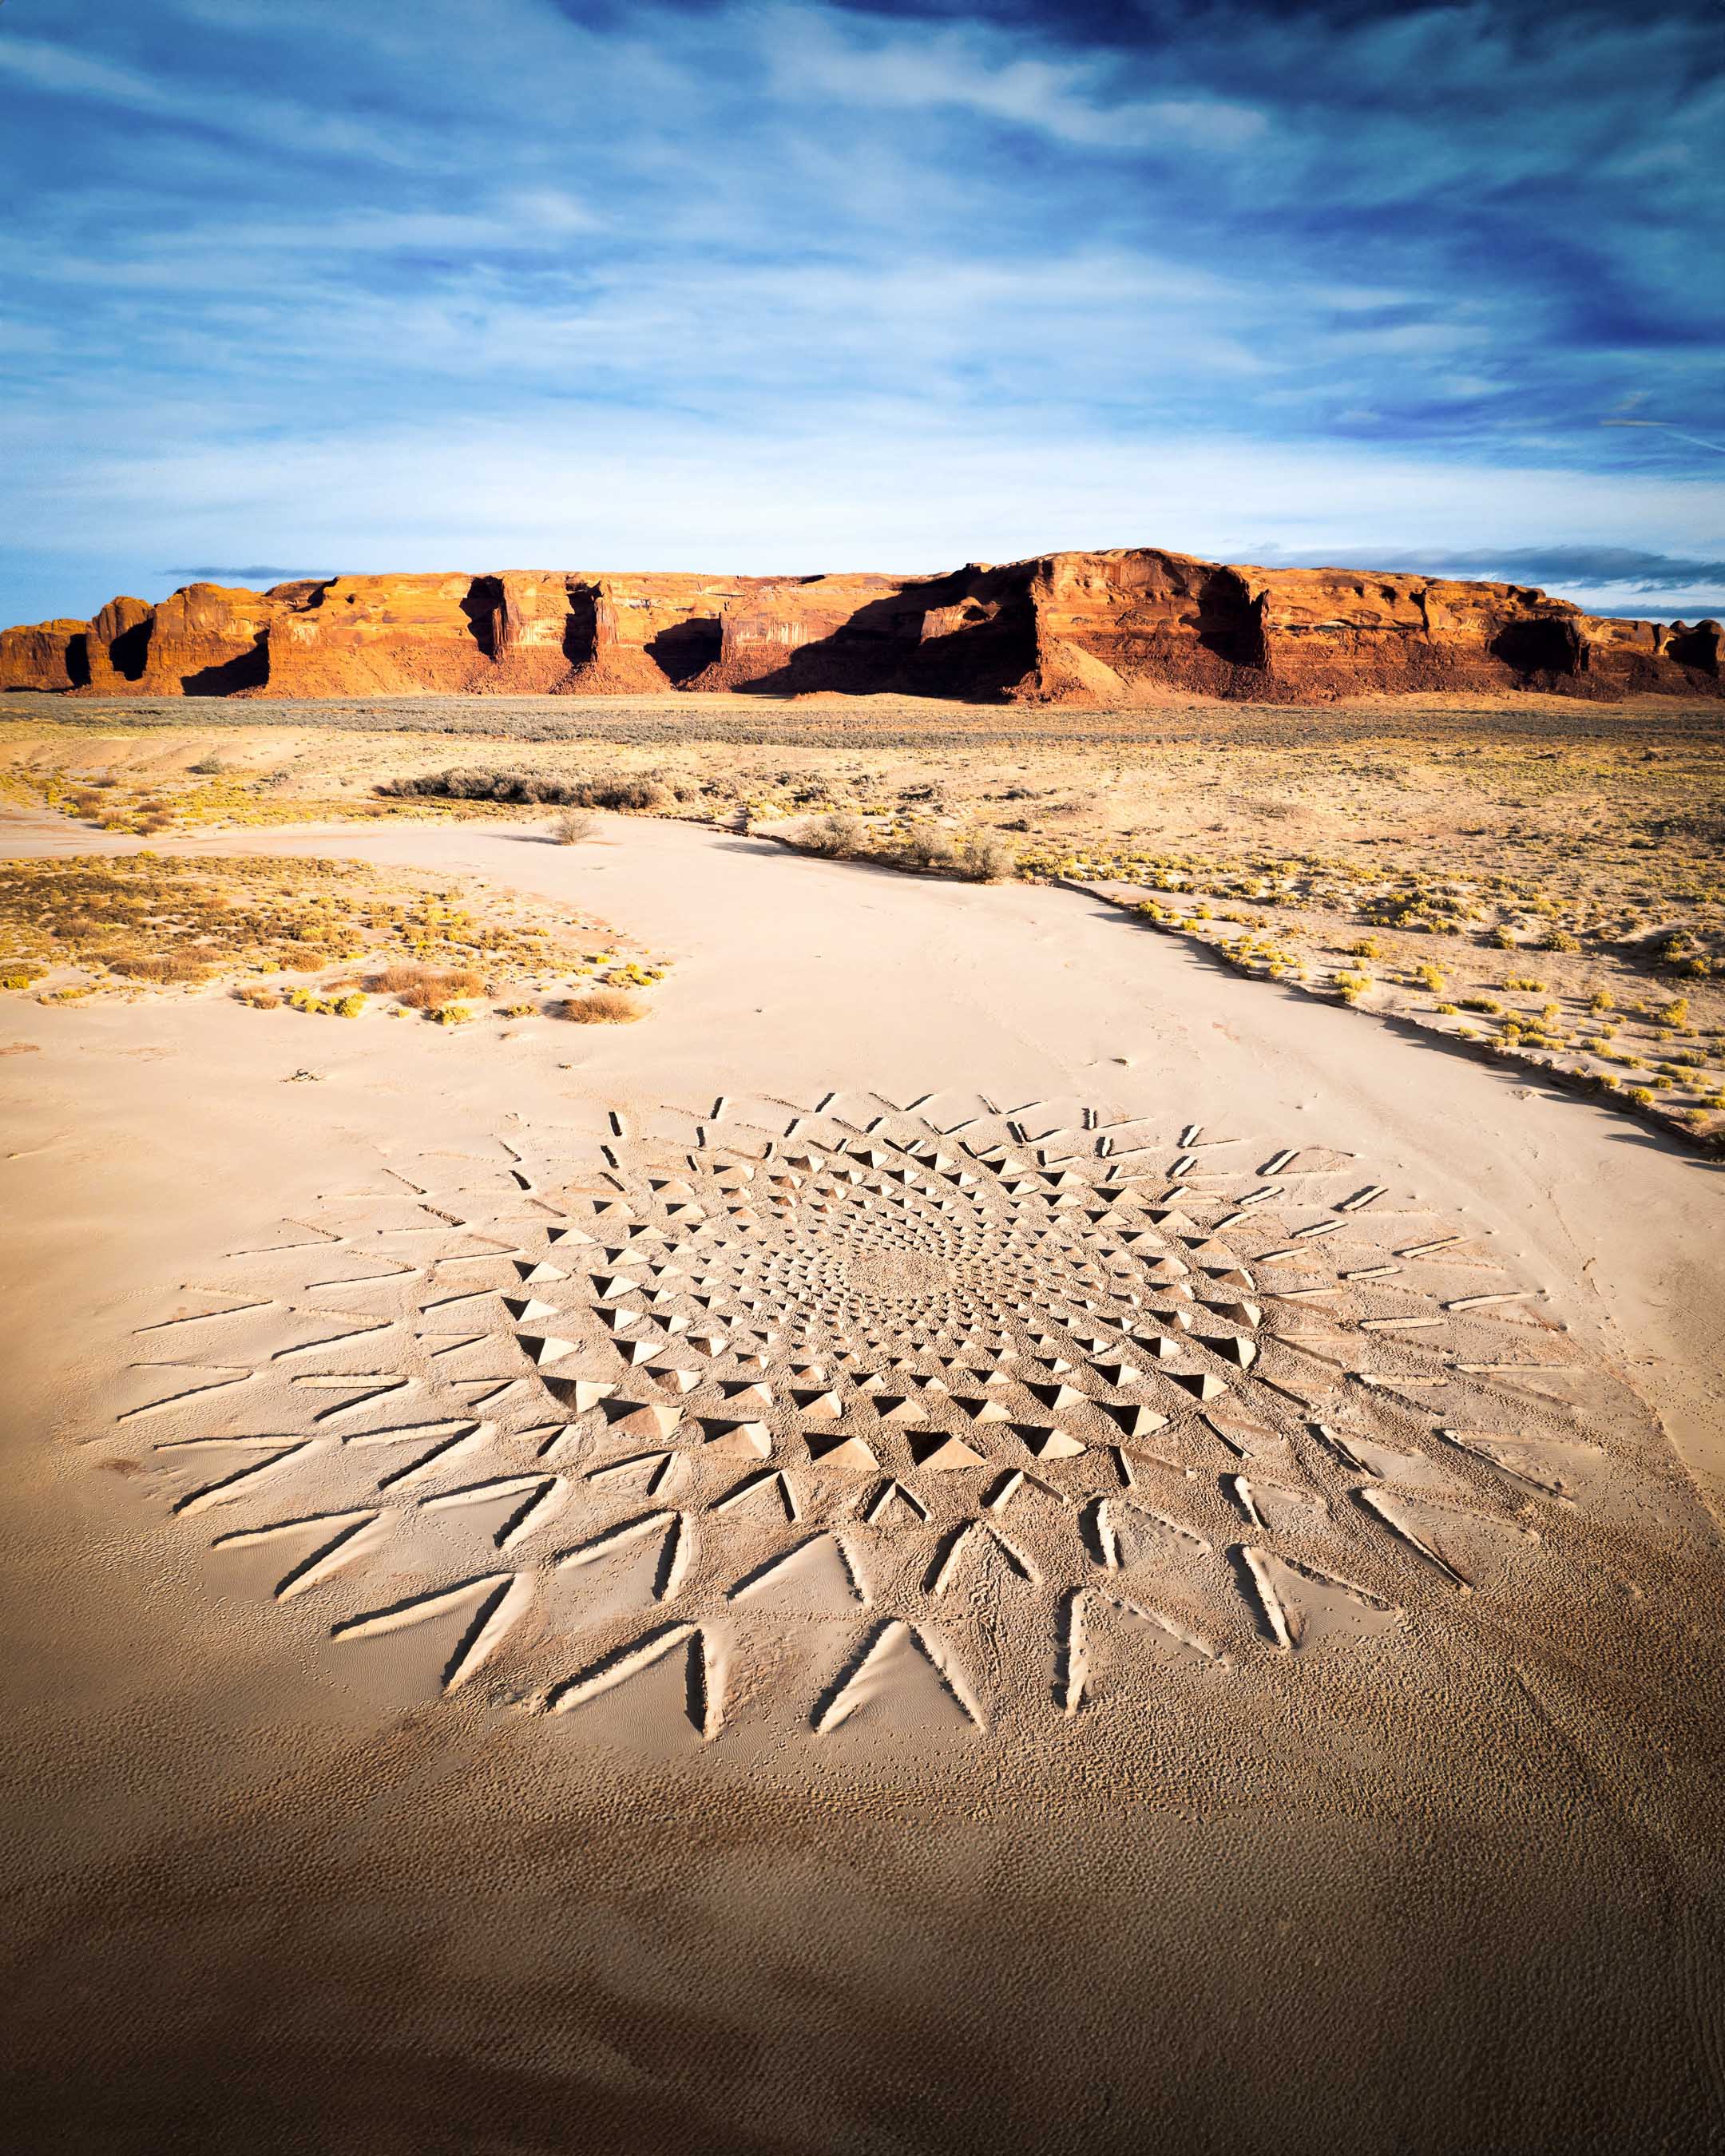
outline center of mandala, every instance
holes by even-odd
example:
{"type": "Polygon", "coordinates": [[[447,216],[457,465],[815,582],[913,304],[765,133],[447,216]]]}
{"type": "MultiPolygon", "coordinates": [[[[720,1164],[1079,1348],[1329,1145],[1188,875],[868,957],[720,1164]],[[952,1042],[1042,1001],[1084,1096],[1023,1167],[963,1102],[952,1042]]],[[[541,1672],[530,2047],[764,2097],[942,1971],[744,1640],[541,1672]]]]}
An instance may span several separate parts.
{"type": "Polygon", "coordinates": [[[952,1286],[952,1276],[947,1266],[937,1259],[913,1251],[884,1250],[858,1253],[844,1260],[841,1270],[845,1285],[859,1294],[887,1299],[939,1294],[952,1286]]]}

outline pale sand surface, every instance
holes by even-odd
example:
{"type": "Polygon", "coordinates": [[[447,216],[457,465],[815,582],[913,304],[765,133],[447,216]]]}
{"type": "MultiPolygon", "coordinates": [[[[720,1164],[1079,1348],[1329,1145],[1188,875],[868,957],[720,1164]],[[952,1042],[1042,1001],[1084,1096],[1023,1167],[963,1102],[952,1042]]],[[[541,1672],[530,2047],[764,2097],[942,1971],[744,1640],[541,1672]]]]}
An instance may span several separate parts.
{"type": "MultiPolygon", "coordinates": [[[[913,882],[671,823],[607,821],[600,843],[564,850],[494,825],[269,834],[251,843],[474,873],[597,914],[677,961],[649,1024],[616,1031],[528,1025],[506,1041],[180,1001],[50,1010],[9,1000],[0,1026],[41,1050],[4,1060],[9,1763],[13,1771],[8,2046],[26,2147],[145,2149],[1351,2149],[1706,2146],[1722,2093],[1719,1548],[1695,1488],[1725,1496],[1725,1260],[1717,1170],[1589,1106],[1211,966],[1070,892],[913,882]],[[1337,1156],[1327,1195],[1381,1183],[1404,1236],[1455,1220],[1540,1301],[1506,1309],[1507,1353],[1574,1354],[1579,1405],[1610,1455],[1598,1506],[1502,1508],[1542,1539],[1482,1565],[1471,1595],[1382,1535],[1334,1563],[1398,1616],[1281,1654],[1240,1587],[1142,1586],[1127,1548],[1121,1592],[1183,1610],[1220,1657],[1124,1658],[1097,1610],[1095,1697],[1064,1715],[1056,1639],[1011,1584],[944,1618],[986,1726],[886,1681],[844,1729],[816,1735],[810,1709],[845,1666],[813,1627],[738,1620],[735,1714],[709,1743],[650,1676],[562,1716],[519,1711],[534,1682],[567,1681],[592,1658],[539,1619],[447,1698],[413,1654],[332,1643],[319,1590],[282,1603],[212,1535],[280,1516],[236,1506],[177,1518],[151,1441],[193,1432],[184,1415],[116,1424],[151,1394],[134,1329],[184,1313],[183,1288],[334,1199],[387,1224],[397,1174],[497,1178],[506,1138],[532,1163],[593,1158],[609,1107],[650,1135],[660,1104],[705,1114],[716,1097],[814,1107],[834,1087],[886,1099],[1050,1103],[1042,1127],[1132,1123],[1171,1157],[1183,1125],[1242,1137],[1250,1169],[1291,1147],[1337,1156]]],[[[1133,1491],[1222,1539],[1215,1470],[1133,1491]]],[[[97,851],[88,834],[16,819],[11,851],[97,851]]],[[[1054,1535],[1000,1520],[1054,1585],[1054,1535]]],[[[752,1527],[727,1547],[732,1580],[773,1547],[752,1527]]],[[[298,1435],[290,1394],[267,1392],[259,1430],[298,1435]]],[[[1269,1450],[1242,1464],[1272,1490],[1300,1479],[1269,1450]]],[[[337,1584],[337,1617],[390,1599],[337,1584]]]]}

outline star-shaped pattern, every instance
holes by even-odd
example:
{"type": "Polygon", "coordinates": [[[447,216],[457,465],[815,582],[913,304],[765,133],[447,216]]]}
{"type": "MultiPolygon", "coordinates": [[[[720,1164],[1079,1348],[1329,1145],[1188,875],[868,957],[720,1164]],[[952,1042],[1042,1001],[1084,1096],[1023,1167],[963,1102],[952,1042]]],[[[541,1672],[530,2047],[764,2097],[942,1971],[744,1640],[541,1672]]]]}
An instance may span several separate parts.
{"type": "Polygon", "coordinates": [[[717,1738],[768,1688],[801,1686],[803,1727],[823,1737],[860,1716],[983,1730],[1004,1712],[1072,1716],[1102,1701],[1135,1658],[1226,1677],[1246,1656],[1381,1652],[1416,1607],[1513,1584],[1538,1551],[1538,1506],[1584,1503],[1611,1478],[1596,1424],[1616,1396],[1471,1234],[1394,1200],[1341,1153],[1263,1144],[1166,1116],[1111,1122],[1086,1106],[830,1096],[814,1110],[720,1102],[711,1115],[611,1113],[586,1145],[516,1130],[480,1152],[418,1158],[245,1253],[141,1336],[138,1396],[121,1411],[174,1511],[287,1603],[316,1595],[342,1648],[420,1642],[444,1690],[490,1671],[501,1697],[562,1716],[673,1666],[689,1728],[717,1738]],[[498,1676],[527,1639],[537,1677],[509,1686],[498,1676]]]}

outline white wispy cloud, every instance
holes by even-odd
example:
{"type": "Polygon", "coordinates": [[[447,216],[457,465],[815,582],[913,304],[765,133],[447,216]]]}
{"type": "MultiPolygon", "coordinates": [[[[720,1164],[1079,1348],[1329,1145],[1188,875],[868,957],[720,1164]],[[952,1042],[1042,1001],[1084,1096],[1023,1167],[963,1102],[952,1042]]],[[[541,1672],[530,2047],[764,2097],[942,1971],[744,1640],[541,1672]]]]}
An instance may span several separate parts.
{"type": "Polygon", "coordinates": [[[62,43],[0,30],[0,73],[16,86],[84,107],[95,105],[124,108],[145,117],[182,124],[303,157],[313,153],[402,167],[434,162],[434,145],[408,130],[331,113],[311,102],[300,102],[244,90],[231,97],[213,98],[207,85],[99,59],[62,43]]]}
{"type": "Polygon", "coordinates": [[[15,531],[0,579],[34,590],[49,557],[108,560],[119,533],[141,563],[258,558],[459,567],[475,558],[776,567],[1004,555],[1051,545],[1153,541],[1240,555],[1256,533],[1286,548],[1364,561],[1375,545],[1585,539],[1712,560],[1725,518],[1686,435],[1714,440],[1721,307],[1702,268],[1725,95],[1703,38],[1680,19],[1505,22],[1484,0],[1372,14],[1235,0],[1122,12],[1102,38],[1017,10],[916,18],[819,3],[580,6],[576,0],[305,0],[267,10],[244,0],[82,0],[80,41],[0,21],[10,216],[0,228],[0,439],[15,531]],[[1602,430],[1611,413],[1660,418],[1660,427],[1602,430]]]}
{"type": "Polygon", "coordinates": [[[776,6],[748,18],[780,90],[788,95],[906,110],[952,109],[983,116],[1087,148],[1130,151],[1169,146],[1226,150],[1250,142],[1266,130],[1266,116],[1248,105],[1216,97],[1145,97],[1122,90],[1120,66],[1104,57],[1053,57],[1044,39],[982,26],[923,26],[909,34],[898,19],[776,6]]]}

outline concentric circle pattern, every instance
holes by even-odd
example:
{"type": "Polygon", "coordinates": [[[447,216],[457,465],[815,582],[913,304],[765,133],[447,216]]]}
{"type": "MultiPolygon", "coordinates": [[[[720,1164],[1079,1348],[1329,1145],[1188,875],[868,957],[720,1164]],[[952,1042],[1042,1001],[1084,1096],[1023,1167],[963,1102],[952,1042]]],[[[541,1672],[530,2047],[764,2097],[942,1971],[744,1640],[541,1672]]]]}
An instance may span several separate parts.
{"type": "Polygon", "coordinates": [[[1635,1402],[1541,1313],[1538,1289],[1501,1269],[1486,1240],[1376,1186],[1350,1157],[1167,1117],[1115,1122],[1076,1101],[1014,1106],[947,1095],[900,1108],[871,1096],[830,1096],[816,1109],[720,1101],[711,1115],[612,1113],[591,1133],[510,1131],[481,1148],[400,1162],[262,1247],[232,1254],[140,1336],[136,1396],[119,1417],[167,1505],[210,1540],[218,1579],[311,1610],[343,1656],[388,1655],[424,1689],[457,1689],[483,1671],[498,1701],[564,1715],[623,1692],[714,1739],[788,1700],[808,1737],[858,1727],[968,1732],[1106,1709],[1144,1684],[1225,1685],[1255,1657],[1353,1657],[1378,1671],[1485,1595],[1511,1628],[1553,1621],[1553,1561],[1640,1566],[1677,1512],[1635,1402]]]}

